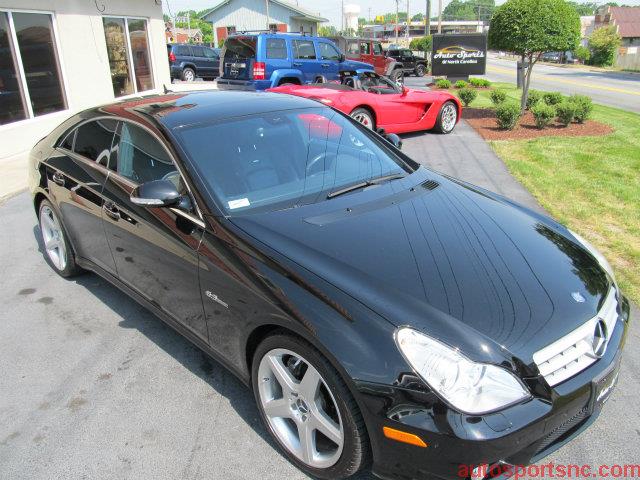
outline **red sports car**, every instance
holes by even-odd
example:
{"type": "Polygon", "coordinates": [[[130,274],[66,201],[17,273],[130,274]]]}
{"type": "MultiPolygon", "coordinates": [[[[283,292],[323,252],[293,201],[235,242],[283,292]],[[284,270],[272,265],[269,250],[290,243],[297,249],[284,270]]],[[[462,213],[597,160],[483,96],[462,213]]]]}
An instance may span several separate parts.
{"type": "Polygon", "coordinates": [[[386,78],[370,71],[356,75],[345,75],[340,83],[326,83],[306,85],[297,85],[289,84],[270,89],[268,91],[284,93],[318,100],[347,114],[370,129],[382,128],[388,133],[402,133],[432,129],[441,133],[447,134],[453,131],[461,115],[462,107],[457,97],[446,92],[414,90],[399,85],[386,78]]]}

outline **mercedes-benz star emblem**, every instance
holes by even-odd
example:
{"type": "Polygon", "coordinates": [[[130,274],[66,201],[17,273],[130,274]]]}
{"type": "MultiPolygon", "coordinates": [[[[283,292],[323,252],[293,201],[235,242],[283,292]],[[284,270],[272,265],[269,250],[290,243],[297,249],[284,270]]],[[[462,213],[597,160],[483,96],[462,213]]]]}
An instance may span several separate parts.
{"type": "Polygon", "coordinates": [[[592,346],[593,354],[596,358],[600,358],[604,355],[607,345],[607,330],[606,325],[603,320],[599,320],[596,324],[594,331],[594,336],[592,342],[592,346]]]}

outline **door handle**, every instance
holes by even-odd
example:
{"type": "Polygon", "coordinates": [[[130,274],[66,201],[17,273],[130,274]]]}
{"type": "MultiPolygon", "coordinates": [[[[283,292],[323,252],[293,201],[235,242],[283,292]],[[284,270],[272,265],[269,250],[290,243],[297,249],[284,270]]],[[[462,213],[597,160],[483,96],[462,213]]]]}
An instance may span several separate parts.
{"type": "Polygon", "coordinates": [[[63,174],[59,172],[55,172],[52,176],[52,178],[53,182],[60,186],[64,186],[65,184],[65,178],[63,174]]]}
{"type": "Polygon", "coordinates": [[[300,62],[295,62],[294,61],[293,66],[300,67],[302,66],[302,63],[300,62]]]}
{"type": "Polygon", "coordinates": [[[331,67],[330,66],[330,64],[326,63],[321,64],[321,66],[325,68],[331,67]]]}
{"type": "Polygon", "coordinates": [[[120,212],[119,210],[113,202],[107,201],[103,204],[103,210],[107,216],[116,221],[120,220],[120,212]]]}

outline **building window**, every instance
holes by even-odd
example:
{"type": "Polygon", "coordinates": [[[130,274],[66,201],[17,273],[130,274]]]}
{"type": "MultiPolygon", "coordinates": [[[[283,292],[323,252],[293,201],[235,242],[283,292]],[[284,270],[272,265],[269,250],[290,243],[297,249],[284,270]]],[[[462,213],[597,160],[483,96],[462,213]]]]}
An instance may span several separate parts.
{"type": "Polygon", "coordinates": [[[59,64],[52,15],[47,13],[28,13],[16,11],[0,11],[0,49],[3,53],[0,58],[0,125],[67,109],[65,94],[59,64]]]}
{"type": "Polygon", "coordinates": [[[234,35],[236,32],[236,27],[234,26],[228,26],[226,27],[227,31],[227,35],[234,35]]]}
{"type": "Polygon", "coordinates": [[[147,20],[121,17],[103,17],[103,24],[110,68],[112,84],[115,96],[118,97],[152,89],[154,88],[153,75],[151,66],[147,30],[147,20]]]}

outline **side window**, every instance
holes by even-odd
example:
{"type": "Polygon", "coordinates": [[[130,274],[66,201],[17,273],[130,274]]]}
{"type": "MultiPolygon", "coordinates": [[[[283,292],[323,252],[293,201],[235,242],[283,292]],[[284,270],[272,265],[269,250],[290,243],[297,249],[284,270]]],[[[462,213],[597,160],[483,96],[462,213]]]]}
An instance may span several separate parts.
{"type": "Polygon", "coordinates": [[[174,164],[161,144],[150,134],[140,127],[123,122],[119,137],[116,159],[108,165],[110,169],[127,178],[137,183],[143,183],[166,178],[175,181],[177,186],[180,177],[174,164]]]}
{"type": "Polygon", "coordinates": [[[112,150],[113,139],[117,124],[116,120],[106,119],[91,121],[80,126],[77,130],[74,148],[74,152],[98,163],[106,167],[108,165],[112,150]]]}
{"type": "Polygon", "coordinates": [[[341,57],[340,52],[335,48],[333,44],[328,43],[324,42],[318,42],[319,50],[321,59],[326,60],[339,61],[341,57]]]}
{"type": "Polygon", "coordinates": [[[361,42],[360,45],[360,53],[363,54],[367,55],[371,54],[370,47],[370,43],[366,42],[361,42]]]}
{"type": "Polygon", "coordinates": [[[294,54],[295,59],[316,59],[316,55],[313,41],[303,40],[293,40],[294,54]]]}
{"type": "Polygon", "coordinates": [[[348,44],[347,48],[347,52],[348,54],[354,56],[352,55],[358,56],[360,53],[359,48],[359,44],[356,42],[352,42],[348,44]]]}
{"type": "Polygon", "coordinates": [[[383,50],[382,47],[380,43],[374,43],[373,46],[374,54],[377,55],[381,55],[383,54],[383,50]]]}
{"type": "Polygon", "coordinates": [[[267,59],[287,59],[287,54],[286,43],[284,39],[272,38],[268,38],[266,44],[266,53],[267,59]]]}
{"type": "Polygon", "coordinates": [[[191,56],[191,54],[189,46],[185,45],[177,45],[174,47],[175,51],[175,55],[178,56],[191,56]]]}
{"type": "Polygon", "coordinates": [[[75,129],[70,132],[63,138],[65,139],[60,142],[59,141],[59,146],[68,150],[73,151],[73,146],[77,130],[75,129]]]}
{"type": "Polygon", "coordinates": [[[209,58],[214,59],[218,58],[216,51],[210,48],[206,48],[205,47],[204,52],[205,57],[209,58]]]}
{"type": "Polygon", "coordinates": [[[191,46],[192,54],[193,56],[198,57],[203,57],[205,56],[204,51],[204,47],[200,46],[191,46]]]}

